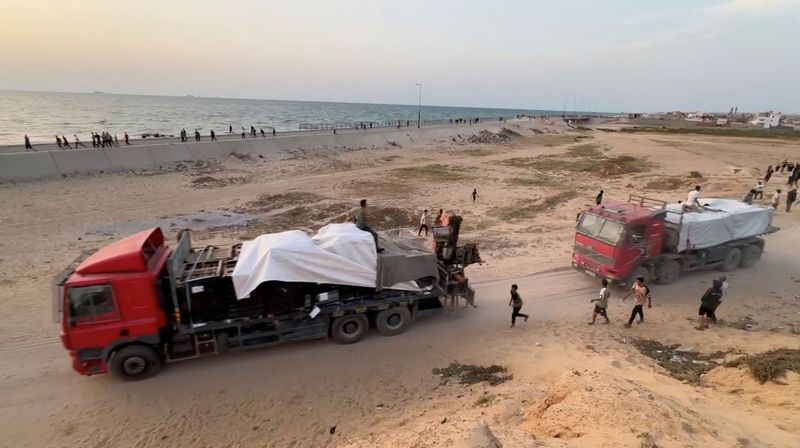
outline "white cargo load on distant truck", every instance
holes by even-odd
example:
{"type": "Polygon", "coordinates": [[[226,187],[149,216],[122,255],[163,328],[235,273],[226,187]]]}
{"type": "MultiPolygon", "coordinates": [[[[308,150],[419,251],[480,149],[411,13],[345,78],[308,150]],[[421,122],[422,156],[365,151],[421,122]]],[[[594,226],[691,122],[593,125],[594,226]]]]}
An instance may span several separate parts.
{"type": "Polygon", "coordinates": [[[700,212],[688,212],[682,211],[682,204],[666,204],[667,213],[665,218],[666,232],[665,244],[669,251],[680,253],[685,251],[709,248],[731,241],[766,234],[770,226],[774,209],[750,205],[737,200],[727,199],[714,199],[704,198],[699,201],[705,208],[700,212]]]}

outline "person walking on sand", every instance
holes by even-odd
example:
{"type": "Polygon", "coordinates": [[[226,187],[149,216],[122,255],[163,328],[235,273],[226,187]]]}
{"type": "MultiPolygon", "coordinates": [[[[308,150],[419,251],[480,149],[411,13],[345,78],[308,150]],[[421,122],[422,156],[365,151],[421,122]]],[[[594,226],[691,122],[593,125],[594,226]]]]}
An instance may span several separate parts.
{"type": "Polygon", "coordinates": [[[33,148],[30,142],[30,140],[27,134],[24,135],[24,139],[25,147],[26,151],[33,150],[33,148]]]}
{"type": "Polygon", "coordinates": [[[473,189],[472,195],[473,203],[476,202],[477,197],[478,195],[476,187],[475,189],[473,189]]]}
{"type": "Polygon", "coordinates": [[[257,136],[256,131],[256,129],[251,125],[250,131],[250,135],[253,137],[255,137],[257,136]]]}
{"type": "Polygon", "coordinates": [[[75,148],[81,147],[86,148],[86,146],[80,141],[79,137],[75,134],[73,135],[75,144],[75,148]]]}
{"type": "Polygon", "coordinates": [[[427,226],[428,218],[428,211],[429,210],[425,209],[422,214],[420,218],[420,224],[418,232],[418,236],[422,236],[421,235],[423,228],[425,231],[425,235],[428,236],[428,224],[427,226]]]}
{"type": "Polygon", "coordinates": [[[797,201],[797,189],[796,187],[792,187],[787,193],[786,202],[786,211],[788,214],[791,210],[792,205],[797,201]]]}
{"type": "Polygon", "coordinates": [[[266,137],[266,134],[264,130],[262,129],[264,128],[260,128],[260,135],[261,135],[263,139],[264,138],[266,137]]]}
{"type": "Polygon", "coordinates": [[[771,205],[775,210],[777,210],[780,203],[782,191],[781,189],[777,189],[772,198],[771,205]]]}
{"type": "Polygon", "coordinates": [[[772,165],[769,165],[766,172],[764,179],[764,184],[767,184],[769,181],[774,171],[772,165]]]}
{"type": "Polygon", "coordinates": [[[699,309],[699,313],[697,330],[704,330],[708,328],[710,319],[716,322],[716,317],[714,312],[721,302],[723,294],[722,291],[722,281],[715,279],[711,288],[707,289],[701,299],[701,304],[699,309]]]}
{"type": "Polygon", "coordinates": [[[515,283],[511,287],[510,295],[511,294],[509,305],[512,309],[511,322],[510,328],[515,328],[516,318],[519,317],[523,318],[526,323],[529,317],[528,315],[520,312],[523,305],[523,302],[518,292],[518,287],[515,283]]]}
{"type": "Polygon", "coordinates": [[[56,140],[57,147],[61,149],[62,147],[62,143],[61,138],[57,135],[55,136],[56,140]]]}
{"type": "Polygon", "coordinates": [[[197,142],[201,141],[201,136],[199,132],[199,131],[196,130],[195,133],[195,139],[197,142]]]}
{"type": "Polygon", "coordinates": [[[232,134],[232,125],[229,124],[229,134],[232,134]]]}
{"type": "Polygon", "coordinates": [[[624,325],[626,328],[630,328],[637,314],[640,316],[639,324],[643,323],[644,319],[643,307],[647,302],[648,308],[652,308],[651,297],[649,287],[645,283],[645,278],[640,276],[641,277],[637,277],[636,281],[627,294],[622,299],[624,302],[630,294],[634,294],[635,302],[628,323],[624,325]]]}
{"type": "Polygon", "coordinates": [[[215,133],[213,129],[210,130],[210,135],[211,141],[217,141],[217,139],[215,135],[215,133]]]}
{"type": "Polygon", "coordinates": [[[127,132],[125,132],[124,135],[124,140],[126,145],[131,145],[129,141],[129,136],[127,132]]]}
{"type": "Polygon", "coordinates": [[[62,135],[62,142],[65,147],[69,149],[73,149],[72,148],[67,139],[66,136],[62,135]]]}
{"type": "Polygon", "coordinates": [[[114,144],[115,147],[119,147],[118,135],[117,137],[116,133],[113,138],[114,144]]]}
{"type": "Polygon", "coordinates": [[[272,129],[272,136],[275,137],[276,135],[276,131],[274,127],[272,129]]]}
{"type": "Polygon", "coordinates": [[[607,279],[603,279],[601,283],[602,287],[595,299],[590,300],[590,304],[596,302],[592,317],[592,321],[587,324],[594,325],[597,317],[599,315],[603,316],[605,320],[605,324],[609,324],[610,321],[607,315],[607,311],[608,301],[610,297],[610,293],[608,289],[608,285],[609,283],[607,279]]]}
{"type": "Polygon", "coordinates": [[[596,205],[601,205],[603,198],[604,194],[604,190],[600,190],[600,191],[596,197],[596,205]]]}

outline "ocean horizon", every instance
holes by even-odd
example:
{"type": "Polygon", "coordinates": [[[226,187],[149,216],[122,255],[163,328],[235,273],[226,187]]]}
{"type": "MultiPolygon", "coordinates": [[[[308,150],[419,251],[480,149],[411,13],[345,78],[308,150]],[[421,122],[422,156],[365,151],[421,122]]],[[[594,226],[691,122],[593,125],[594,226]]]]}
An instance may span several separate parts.
{"type": "MultiPolygon", "coordinates": [[[[227,133],[231,125],[235,134],[253,126],[257,129],[284,131],[298,131],[303,124],[326,123],[377,122],[395,120],[417,120],[418,105],[258,99],[187,96],[168,96],[108,93],[79,93],[0,90],[0,145],[21,145],[26,133],[33,143],[54,143],[56,135],[72,138],[74,133],[84,141],[91,141],[90,133],[106,131],[121,136],[126,132],[133,138],[156,134],[175,136],[184,128],[191,134],[196,130],[205,135],[212,129],[221,134],[227,133]]],[[[518,115],[558,115],[563,111],[533,109],[436,106],[422,104],[422,120],[431,120],[512,117],[518,115]]]]}

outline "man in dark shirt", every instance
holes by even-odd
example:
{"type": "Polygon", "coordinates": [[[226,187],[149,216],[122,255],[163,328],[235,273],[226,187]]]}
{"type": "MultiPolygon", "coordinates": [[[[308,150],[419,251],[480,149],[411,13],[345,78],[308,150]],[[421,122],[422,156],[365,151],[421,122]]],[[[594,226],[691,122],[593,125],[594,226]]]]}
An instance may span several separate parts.
{"type": "Polygon", "coordinates": [[[511,296],[509,306],[512,307],[511,325],[510,326],[511,328],[515,327],[516,317],[522,317],[526,323],[529,317],[529,316],[520,312],[523,302],[518,292],[518,286],[515,284],[513,284],[510,292],[511,296]]]}
{"type": "Polygon", "coordinates": [[[717,321],[714,312],[721,302],[722,294],[722,281],[718,279],[715,279],[711,288],[706,291],[701,299],[701,305],[699,309],[698,327],[695,329],[702,330],[707,329],[710,320],[717,321]]]}
{"type": "Polygon", "coordinates": [[[360,207],[356,213],[355,218],[356,226],[361,230],[370,233],[374,239],[376,250],[379,253],[383,252],[383,249],[379,247],[378,238],[378,234],[369,227],[367,217],[366,206],[367,208],[367,202],[365,198],[360,201],[360,207]]]}

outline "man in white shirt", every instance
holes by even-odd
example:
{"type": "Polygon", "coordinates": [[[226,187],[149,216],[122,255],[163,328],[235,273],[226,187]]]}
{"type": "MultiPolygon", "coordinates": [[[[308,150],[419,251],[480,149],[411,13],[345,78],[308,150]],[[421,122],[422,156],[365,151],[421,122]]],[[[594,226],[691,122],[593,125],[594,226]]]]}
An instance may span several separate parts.
{"type": "Polygon", "coordinates": [[[420,226],[418,232],[418,236],[422,236],[421,235],[423,229],[425,230],[425,234],[427,237],[428,233],[428,224],[427,226],[428,218],[428,211],[429,210],[425,209],[422,214],[420,220],[420,226]]]}
{"type": "Polygon", "coordinates": [[[772,198],[771,205],[776,211],[780,203],[782,190],[781,189],[777,189],[775,194],[774,194],[772,198]]]}
{"type": "Polygon", "coordinates": [[[698,184],[694,190],[690,191],[684,204],[684,210],[689,211],[701,211],[702,207],[699,201],[699,195],[701,188],[698,184]]]}
{"type": "Polygon", "coordinates": [[[764,184],[760,179],[755,187],[755,193],[753,197],[755,199],[763,199],[764,184]]]}
{"type": "Polygon", "coordinates": [[[592,321],[587,324],[594,325],[598,314],[604,317],[605,321],[605,324],[609,324],[610,321],[607,315],[607,311],[608,301],[610,296],[610,292],[608,289],[608,280],[603,278],[602,283],[602,287],[595,299],[590,300],[590,304],[596,302],[593,313],[592,317],[592,321]]]}

